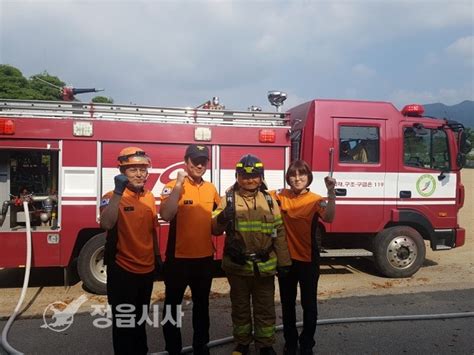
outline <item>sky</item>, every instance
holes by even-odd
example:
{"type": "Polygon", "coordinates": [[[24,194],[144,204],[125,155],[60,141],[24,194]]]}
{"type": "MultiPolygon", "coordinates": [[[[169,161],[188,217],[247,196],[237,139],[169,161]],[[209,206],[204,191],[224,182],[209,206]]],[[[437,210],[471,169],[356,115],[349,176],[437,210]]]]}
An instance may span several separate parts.
{"type": "MultiPolygon", "coordinates": [[[[408,1],[388,0],[280,1],[239,1],[217,0],[212,1],[68,0],[43,1],[0,0],[0,64],[9,64],[21,70],[25,77],[46,71],[72,86],[104,88],[102,95],[113,98],[115,103],[163,106],[196,107],[216,95],[227,109],[245,110],[252,105],[260,106],[265,111],[275,110],[267,101],[268,90],[279,90],[288,93],[283,110],[313,99],[321,98],[390,101],[400,108],[409,103],[442,103],[450,105],[474,98],[474,0],[414,0],[408,1]]],[[[78,95],[80,101],[87,101],[94,95],[78,95]]]]}

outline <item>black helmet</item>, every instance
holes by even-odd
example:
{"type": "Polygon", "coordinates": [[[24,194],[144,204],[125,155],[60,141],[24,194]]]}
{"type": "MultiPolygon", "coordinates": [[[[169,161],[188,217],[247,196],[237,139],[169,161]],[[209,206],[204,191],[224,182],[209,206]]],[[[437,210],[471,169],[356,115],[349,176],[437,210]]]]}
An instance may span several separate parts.
{"type": "Polygon", "coordinates": [[[236,174],[257,174],[264,178],[264,166],[261,160],[257,157],[248,153],[247,155],[244,155],[236,165],[236,174]]]}

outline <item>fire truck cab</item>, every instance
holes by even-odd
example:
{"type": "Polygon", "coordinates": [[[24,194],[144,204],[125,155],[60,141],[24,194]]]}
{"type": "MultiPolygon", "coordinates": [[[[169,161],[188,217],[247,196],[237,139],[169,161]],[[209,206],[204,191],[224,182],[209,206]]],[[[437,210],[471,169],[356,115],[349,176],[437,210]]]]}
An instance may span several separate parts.
{"type": "Polygon", "coordinates": [[[314,100],[289,110],[294,133],[292,158],[300,157],[309,162],[315,175],[311,188],[317,192],[324,191],[323,178],[331,169],[337,181],[336,190],[336,217],[332,224],[321,224],[323,240],[322,255],[373,256],[378,271],[387,277],[407,277],[413,275],[423,264],[425,257],[425,239],[433,250],[445,250],[464,245],[465,230],[458,225],[457,215],[464,202],[464,187],[461,182],[460,171],[465,161],[465,155],[471,148],[461,125],[455,122],[423,117],[424,108],[420,105],[408,105],[400,112],[391,103],[335,100],[314,100]],[[330,247],[346,247],[333,254],[330,247]]]}
{"type": "MultiPolygon", "coordinates": [[[[27,201],[32,229],[32,266],[37,267],[58,266],[66,270],[76,267],[86,290],[105,294],[106,270],[102,260],[106,233],[98,225],[100,196],[113,189],[113,178],[117,173],[117,154],[126,146],[140,146],[153,159],[146,187],[155,194],[159,208],[159,196],[164,186],[183,166],[184,151],[189,143],[205,144],[210,148],[211,157],[205,179],[215,184],[221,196],[235,180],[235,164],[243,154],[254,153],[264,161],[266,182],[271,190],[285,187],[285,171],[293,159],[302,158],[312,166],[314,178],[311,190],[325,196],[324,175],[333,174],[337,181],[336,218],[332,224],[319,223],[318,232],[322,241],[322,256],[370,256],[381,273],[389,277],[407,277],[416,272],[424,261],[426,239],[433,250],[443,250],[464,245],[465,230],[458,225],[457,212],[463,206],[464,190],[460,177],[464,155],[470,147],[461,125],[444,120],[436,120],[422,117],[421,108],[416,105],[400,112],[391,103],[331,100],[313,100],[285,112],[233,111],[222,108],[182,108],[10,100],[0,100],[0,201],[2,208],[0,219],[0,268],[22,267],[25,263],[26,247],[26,217],[22,202],[27,201]]],[[[164,258],[168,226],[163,222],[158,231],[160,250],[164,258]]],[[[222,258],[223,237],[213,237],[216,250],[215,259],[222,258]]]]}

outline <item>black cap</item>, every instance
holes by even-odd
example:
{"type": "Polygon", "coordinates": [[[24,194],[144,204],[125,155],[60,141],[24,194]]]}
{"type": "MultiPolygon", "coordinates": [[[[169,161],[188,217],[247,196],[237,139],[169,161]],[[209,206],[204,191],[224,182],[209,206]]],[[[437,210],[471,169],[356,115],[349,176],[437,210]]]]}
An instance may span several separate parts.
{"type": "Polygon", "coordinates": [[[186,159],[189,158],[194,159],[202,157],[209,159],[209,151],[207,147],[208,146],[191,144],[187,147],[184,158],[186,159]]]}

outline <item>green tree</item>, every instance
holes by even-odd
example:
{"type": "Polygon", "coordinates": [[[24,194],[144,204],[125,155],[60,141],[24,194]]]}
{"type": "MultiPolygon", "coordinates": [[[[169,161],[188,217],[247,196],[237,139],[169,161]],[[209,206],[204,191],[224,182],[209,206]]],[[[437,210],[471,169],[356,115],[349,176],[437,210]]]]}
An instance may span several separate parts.
{"type": "Polygon", "coordinates": [[[61,89],[65,84],[58,77],[49,75],[46,71],[40,74],[35,75],[29,79],[25,78],[20,70],[10,65],[0,65],[0,98],[9,99],[43,100],[61,100],[61,89]]]}
{"type": "Polygon", "coordinates": [[[465,131],[469,141],[474,145],[474,130],[472,130],[472,129],[468,127],[469,128],[465,128],[465,131]]]}
{"type": "Polygon", "coordinates": [[[28,95],[28,80],[22,75],[21,71],[9,65],[0,65],[0,98],[11,99],[23,98],[28,95]]]}
{"type": "MultiPolygon", "coordinates": [[[[10,65],[2,64],[0,66],[0,99],[12,99],[35,100],[63,100],[61,90],[65,85],[65,83],[57,77],[52,75],[45,71],[42,73],[34,75],[30,79],[25,78],[20,70],[10,65]]],[[[101,103],[113,103],[113,99],[102,96],[97,96],[91,101],[101,103]]]]}
{"type": "Polygon", "coordinates": [[[100,103],[113,104],[114,100],[112,98],[103,96],[96,96],[92,98],[92,102],[95,103],[100,103]]]}
{"type": "Polygon", "coordinates": [[[34,91],[36,100],[62,100],[61,93],[61,88],[65,86],[65,83],[55,76],[53,76],[44,71],[43,73],[32,76],[29,82],[30,89],[34,91]]]}

